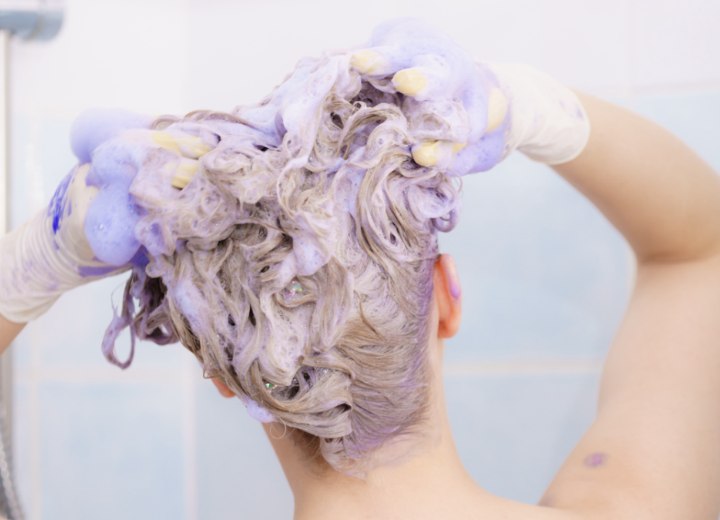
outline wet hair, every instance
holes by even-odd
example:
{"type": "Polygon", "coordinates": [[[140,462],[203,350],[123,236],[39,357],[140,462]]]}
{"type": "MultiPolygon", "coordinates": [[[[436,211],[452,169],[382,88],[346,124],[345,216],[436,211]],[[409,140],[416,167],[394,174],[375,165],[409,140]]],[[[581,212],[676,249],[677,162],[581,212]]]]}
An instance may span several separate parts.
{"type": "Polygon", "coordinates": [[[301,61],[294,73],[260,104],[235,108],[231,113],[195,111],[182,118],[158,118],[155,128],[196,134],[214,147],[200,159],[200,170],[182,190],[157,186],[157,163],[140,168],[130,191],[142,212],[136,232],[145,249],[145,261],[135,264],[126,286],[122,313],[110,324],[104,345],[108,359],[119,364],[112,347],[120,329],[129,324],[132,335],[162,344],[179,341],[201,361],[206,377],[218,377],[245,402],[252,415],[263,421],[275,420],[312,438],[322,458],[333,468],[349,473],[357,471],[374,451],[387,442],[417,432],[427,411],[429,382],[428,349],[433,285],[433,266],[438,254],[437,231],[449,231],[455,224],[460,182],[439,169],[418,166],[412,159],[410,146],[436,132],[439,123],[432,114],[414,112],[403,96],[386,89],[387,79],[361,77],[341,55],[301,61]]]}

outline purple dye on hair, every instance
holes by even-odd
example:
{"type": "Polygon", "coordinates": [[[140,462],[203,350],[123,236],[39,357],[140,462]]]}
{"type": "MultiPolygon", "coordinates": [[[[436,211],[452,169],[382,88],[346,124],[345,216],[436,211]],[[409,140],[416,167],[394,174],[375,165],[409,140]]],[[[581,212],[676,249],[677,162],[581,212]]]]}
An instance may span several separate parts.
{"type": "MultiPolygon", "coordinates": [[[[427,400],[427,351],[434,262],[438,254],[437,231],[451,231],[457,220],[460,184],[452,177],[494,162],[501,142],[483,139],[472,145],[477,154],[455,164],[421,168],[412,160],[411,147],[429,136],[446,141],[474,141],[467,122],[469,109],[451,95],[441,118],[425,116],[435,113],[435,103],[414,103],[386,90],[387,78],[364,76],[350,67],[350,55],[341,54],[301,61],[295,71],[262,104],[236,108],[233,113],[195,112],[182,119],[158,120],[153,128],[215,137],[214,148],[200,159],[200,168],[189,184],[179,191],[165,179],[163,165],[174,157],[153,156],[151,161],[139,160],[131,138],[95,148],[90,179],[109,203],[89,208],[95,227],[86,232],[96,254],[102,250],[108,263],[134,257],[139,246],[146,254],[147,265],[135,267],[126,288],[121,316],[114,320],[102,345],[106,356],[121,367],[129,364],[114,357],[113,344],[121,327],[131,326],[131,336],[163,344],[179,340],[199,358],[208,377],[220,377],[248,406],[249,413],[259,420],[276,420],[321,439],[320,452],[332,467],[354,474],[368,454],[395,436],[413,433],[425,416],[427,400]],[[129,194],[138,211],[121,199],[122,189],[129,194]],[[273,381],[272,393],[262,382],[273,381]],[[115,208],[111,217],[103,207],[115,208]]],[[[459,299],[460,285],[448,289],[459,299]]]]}

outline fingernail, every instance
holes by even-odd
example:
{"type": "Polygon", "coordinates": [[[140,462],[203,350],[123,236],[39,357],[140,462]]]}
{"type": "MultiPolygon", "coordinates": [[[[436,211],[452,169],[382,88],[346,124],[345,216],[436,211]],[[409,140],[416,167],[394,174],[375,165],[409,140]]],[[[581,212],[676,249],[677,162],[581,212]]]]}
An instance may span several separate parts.
{"type": "Polygon", "coordinates": [[[488,120],[486,129],[486,133],[492,132],[494,130],[499,127],[505,118],[508,108],[507,99],[499,88],[493,88],[489,94],[488,103],[488,120]]]}
{"type": "Polygon", "coordinates": [[[370,49],[365,49],[356,52],[351,56],[351,60],[350,62],[351,66],[360,72],[365,74],[374,72],[381,68],[385,63],[385,58],[379,53],[370,49]]]}
{"type": "Polygon", "coordinates": [[[174,151],[179,154],[180,153],[180,149],[177,142],[175,140],[172,135],[162,131],[153,131],[151,135],[152,141],[157,145],[168,150],[174,151]]]}
{"type": "Polygon", "coordinates": [[[445,141],[428,141],[415,146],[412,150],[412,156],[414,161],[421,166],[429,167],[446,164],[452,159],[457,150],[461,150],[464,145],[445,141]]]}
{"type": "Polygon", "coordinates": [[[412,153],[413,160],[419,165],[428,167],[436,165],[437,160],[437,155],[436,150],[438,142],[425,142],[413,148],[412,153]]]}
{"type": "Polygon", "coordinates": [[[416,96],[427,88],[428,82],[426,75],[420,70],[416,68],[408,68],[397,72],[393,77],[392,82],[397,91],[408,96],[416,96]]]}
{"type": "Polygon", "coordinates": [[[450,292],[452,297],[457,300],[460,298],[461,294],[461,288],[454,280],[450,282],[450,292]]]}
{"type": "Polygon", "coordinates": [[[198,158],[211,150],[211,147],[200,138],[192,135],[173,135],[167,132],[161,131],[155,131],[152,135],[152,139],[155,144],[163,148],[174,152],[180,155],[191,158],[198,158]]]}
{"type": "Polygon", "coordinates": [[[186,157],[193,158],[197,158],[209,152],[212,148],[199,137],[191,136],[184,136],[176,139],[177,144],[179,147],[182,154],[186,157]]]}
{"type": "Polygon", "coordinates": [[[449,290],[452,297],[457,301],[461,296],[461,288],[457,274],[456,266],[452,257],[445,255],[443,259],[449,280],[449,290]]]}
{"type": "Polygon", "coordinates": [[[183,189],[192,179],[197,173],[199,169],[199,163],[194,160],[183,158],[180,162],[175,171],[171,182],[172,186],[178,189],[183,189]]]}

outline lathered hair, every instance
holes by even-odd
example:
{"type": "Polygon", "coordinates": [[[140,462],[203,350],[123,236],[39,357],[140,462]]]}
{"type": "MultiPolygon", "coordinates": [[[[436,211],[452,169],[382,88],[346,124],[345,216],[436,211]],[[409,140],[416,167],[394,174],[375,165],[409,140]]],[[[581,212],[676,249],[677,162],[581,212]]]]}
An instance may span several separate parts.
{"type": "Polygon", "coordinates": [[[103,348],[114,362],[113,345],[119,330],[128,325],[133,335],[159,343],[179,341],[202,362],[206,376],[219,377],[261,421],[275,420],[311,436],[323,458],[335,469],[357,474],[371,453],[388,441],[412,434],[421,425],[428,401],[428,341],[433,265],[438,253],[437,231],[449,231],[455,224],[460,182],[440,170],[415,165],[409,149],[418,140],[449,132],[445,121],[434,113],[416,110],[388,88],[386,79],[368,80],[350,68],[345,57],[332,56],[304,62],[261,104],[236,108],[232,113],[198,111],[181,118],[159,118],[154,127],[168,131],[179,130],[200,136],[215,148],[201,158],[201,170],[183,190],[157,188],[154,174],[162,159],[141,168],[130,191],[143,213],[136,232],[146,251],[147,265],[136,265],[127,284],[122,313],[110,325],[103,348]]]}

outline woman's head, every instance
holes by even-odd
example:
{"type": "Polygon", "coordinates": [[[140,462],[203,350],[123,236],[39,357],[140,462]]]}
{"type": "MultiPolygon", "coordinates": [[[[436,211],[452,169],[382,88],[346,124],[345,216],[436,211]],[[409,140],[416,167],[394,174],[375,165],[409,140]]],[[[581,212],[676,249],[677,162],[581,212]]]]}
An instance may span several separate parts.
{"type": "Polygon", "coordinates": [[[435,262],[438,256],[437,231],[451,229],[455,222],[459,183],[437,169],[417,166],[409,153],[421,130],[443,123],[437,117],[404,111],[402,95],[384,93],[382,81],[367,81],[349,67],[346,56],[333,56],[317,60],[306,60],[260,105],[238,108],[231,114],[194,112],[182,119],[160,119],[155,126],[194,133],[213,143],[214,149],[201,159],[202,169],[185,188],[157,195],[150,166],[139,172],[130,191],[143,213],[136,231],[148,254],[147,266],[134,268],[126,294],[124,316],[134,315],[133,299],[139,300],[140,308],[130,325],[135,334],[161,343],[178,339],[199,358],[207,376],[216,378],[247,403],[252,415],[263,421],[277,421],[312,436],[322,457],[334,468],[350,472],[385,442],[413,433],[425,417],[429,382],[428,351],[435,262]]]}

